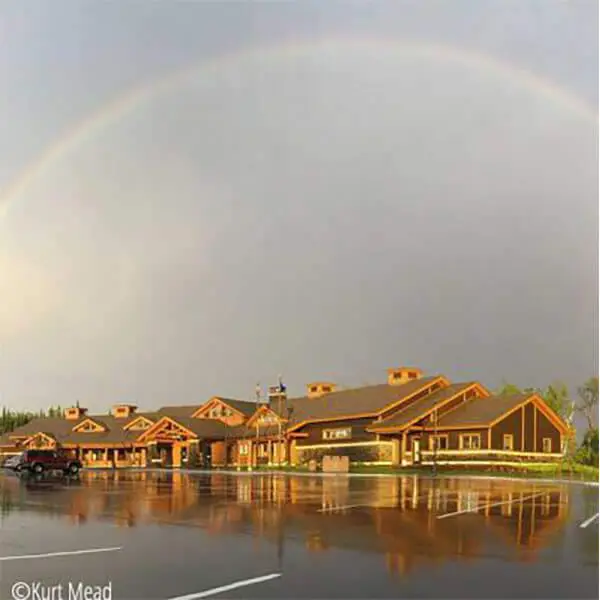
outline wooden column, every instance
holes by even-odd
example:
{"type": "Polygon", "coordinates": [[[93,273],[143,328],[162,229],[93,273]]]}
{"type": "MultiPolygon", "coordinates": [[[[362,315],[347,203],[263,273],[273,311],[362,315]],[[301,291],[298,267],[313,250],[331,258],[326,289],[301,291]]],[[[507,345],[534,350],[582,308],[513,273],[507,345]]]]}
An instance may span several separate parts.
{"type": "Polygon", "coordinates": [[[400,439],[394,438],[392,441],[392,465],[397,465],[401,464],[401,458],[400,454],[401,450],[400,445],[400,439]]]}
{"type": "Polygon", "coordinates": [[[400,465],[405,467],[406,463],[405,457],[407,446],[407,436],[406,432],[401,433],[400,455],[400,465]]]}
{"type": "Polygon", "coordinates": [[[297,465],[298,460],[297,456],[297,452],[296,445],[297,444],[296,440],[292,440],[290,444],[290,464],[293,466],[297,465]]]}
{"type": "Polygon", "coordinates": [[[181,444],[178,442],[174,442],[172,448],[172,467],[177,468],[181,468],[181,444]]]}

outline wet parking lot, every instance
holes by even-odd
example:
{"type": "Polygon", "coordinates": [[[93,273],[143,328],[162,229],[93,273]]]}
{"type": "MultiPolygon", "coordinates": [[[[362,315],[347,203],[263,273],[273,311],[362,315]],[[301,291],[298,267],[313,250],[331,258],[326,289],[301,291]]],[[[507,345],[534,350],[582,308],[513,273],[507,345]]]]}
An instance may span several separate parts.
{"type": "Polygon", "coordinates": [[[592,486],[540,482],[439,477],[365,477],[265,474],[122,472],[85,472],[77,479],[19,478],[10,473],[0,474],[0,598],[23,600],[64,600],[68,598],[159,599],[217,597],[238,598],[598,598],[598,489],[592,486]]]}

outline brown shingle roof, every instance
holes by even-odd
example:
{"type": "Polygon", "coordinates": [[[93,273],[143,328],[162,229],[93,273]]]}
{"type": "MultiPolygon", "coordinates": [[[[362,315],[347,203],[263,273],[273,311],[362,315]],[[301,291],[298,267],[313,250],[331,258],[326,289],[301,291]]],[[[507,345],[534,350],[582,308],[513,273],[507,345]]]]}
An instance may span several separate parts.
{"type": "Polygon", "coordinates": [[[156,421],[159,414],[147,412],[144,413],[135,413],[129,417],[118,419],[111,415],[86,415],[76,420],[70,420],[58,417],[39,417],[7,434],[9,438],[16,435],[33,435],[40,432],[53,436],[59,443],[74,443],[83,444],[87,442],[95,444],[100,443],[132,443],[143,431],[124,431],[124,426],[141,416],[156,421]],[[107,431],[101,432],[73,432],[74,427],[89,419],[105,427],[107,431]]]}
{"type": "Polygon", "coordinates": [[[157,412],[159,417],[166,415],[171,416],[175,418],[178,416],[185,417],[189,417],[201,407],[204,403],[200,404],[172,406],[164,406],[159,408],[157,412]]]}
{"type": "Polygon", "coordinates": [[[221,421],[216,419],[201,419],[189,417],[172,417],[175,422],[179,423],[187,429],[193,432],[201,438],[221,438],[230,435],[228,431],[232,429],[221,421]]]}
{"type": "Polygon", "coordinates": [[[468,387],[472,386],[474,382],[466,383],[455,383],[445,388],[436,391],[412,403],[408,406],[395,413],[386,419],[374,423],[369,429],[375,430],[393,428],[401,428],[418,418],[424,416],[438,405],[467,389],[468,387]]]}
{"type": "Polygon", "coordinates": [[[206,402],[200,404],[175,406],[164,406],[158,409],[158,413],[165,414],[175,417],[179,416],[190,417],[202,407],[213,399],[217,399],[242,413],[244,415],[249,417],[254,413],[257,407],[256,403],[251,401],[231,399],[218,396],[215,396],[206,402]]]}
{"type": "MultiPolygon", "coordinates": [[[[405,398],[432,384],[440,376],[430,376],[398,385],[381,384],[333,392],[317,398],[300,397],[288,399],[287,406],[292,408],[290,423],[295,424],[305,421],[334,418],[359,414],[376,415],[389,405],[405,398]]],[[[278,402],[274,402],[269,406],[273,411],[278,412],[278,402]]]]}
{"type": "Polygon", "coordinates": [[[476,398],[468,401],[457,408],[440,417],[438,424],[439,429],[447,426],[451,427],[477,425],[487,425],[522,403],[532,395],[525,394],[518,394],[506,396],[491,396],[487,398],[476,398]]]}
{"type": "Polygon", "coordinates": [[[252,415],[260,405],[253,401],[239,400],[218,397],[222,401],[243,414],[248,417],[252,415]]]}

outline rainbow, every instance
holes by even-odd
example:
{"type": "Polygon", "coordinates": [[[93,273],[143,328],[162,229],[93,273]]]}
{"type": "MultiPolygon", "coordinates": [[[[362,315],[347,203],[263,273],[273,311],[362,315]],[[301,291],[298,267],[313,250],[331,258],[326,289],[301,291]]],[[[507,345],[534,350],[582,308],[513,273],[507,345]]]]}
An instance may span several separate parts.
{"type": "Polygon", "coordinates": [[[350,49],[374,53],[385,53],[461,66],[479,71],[489,76],[507,79],[532,93],[543,95],[570,113],[596,124],[598,119],[595,108],[559,86],[528,71],[481,54],[470,52],[451,46],[418,41],[404,41],[362,38],[331,37],[323,39],[306,39],[238,51],[188,66],[129,90],[80,121],[41,153],[37,158],[25,167],[0,195],[0,218],[6,216],[11,205],[25,195],[29,186],[79,145],[107,127],[124,118],[151,99],[171,91],[197,77],[208,77],[243,59],[291,59],[305,55],[310,52],[350,49]]]}

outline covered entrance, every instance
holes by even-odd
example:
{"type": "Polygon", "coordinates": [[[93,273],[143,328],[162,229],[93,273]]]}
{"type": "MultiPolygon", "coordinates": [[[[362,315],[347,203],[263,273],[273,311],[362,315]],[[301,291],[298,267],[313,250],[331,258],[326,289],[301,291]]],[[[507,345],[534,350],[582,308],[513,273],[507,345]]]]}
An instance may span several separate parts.
{"type": "Polygon", "coordinates": [[[147,444],[147,466],[152,467],[171,468],[178,468],[189,465],[190,460],[198,454],[199,448],[199,441],[196,434],[173,419],[165,416],[148,429],[139,439],[147,444]]]}

